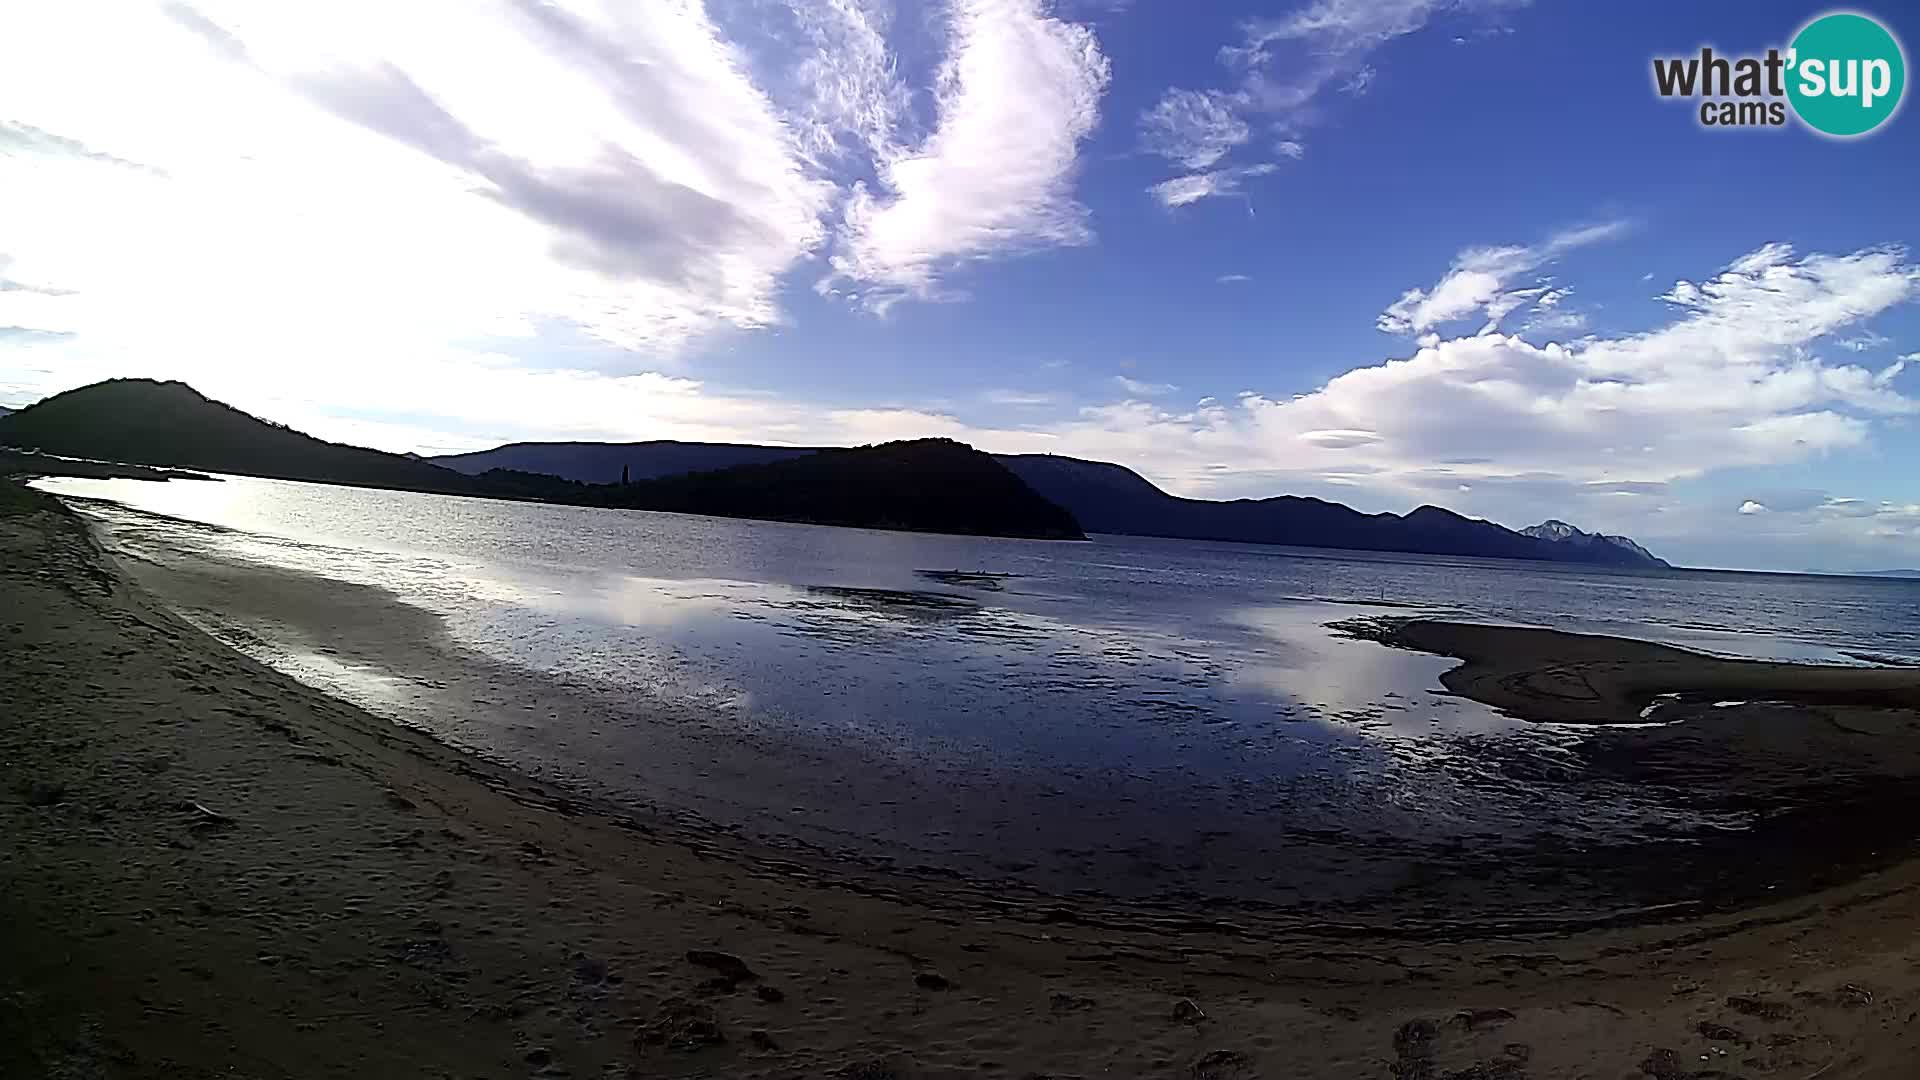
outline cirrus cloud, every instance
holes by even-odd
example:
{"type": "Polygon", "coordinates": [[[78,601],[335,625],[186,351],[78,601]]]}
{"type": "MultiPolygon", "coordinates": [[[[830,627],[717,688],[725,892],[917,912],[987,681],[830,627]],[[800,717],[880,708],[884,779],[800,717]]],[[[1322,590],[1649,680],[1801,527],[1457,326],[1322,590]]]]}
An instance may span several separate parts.
{"type": "Polygon", "coordinates": [[[1142,148],[1184,169],[1186,175],[1154,185],[1151,191],[1169,205],[1184,205],[1205,196],[1199,194],[1180,203],[1168,201],[1165,191],[1196,191],[1199,178],[1205,175],[1247,177],[1270,173],[1215,168],[1234,149],[1250,141],[1255,124],[1264,124],[1281,136],[1274,148],[1279,155],[1296,161],[1306,155],[1301,133],[1324,118],[1317,101],[1330,88],[1357,98],[1367,93],[1381,74],[1369,58],[1390,41],[1419,31],[1446,13],[1496,13],[1507,8],[1524,6],[1529,0],[1315,0],[1281,16],[1243,20],[1238,41],[1219,48],[1218,61],[1237,81],[1231,90],[1193,90],[1174,86],[1140,116],[1142,148]]]}
{"type": "Polygon", "coordinates": [[[953,0],[930,85],[939,117],[922,137],[885,0],[777,0],[726,25],[703,3],[631,6],[591,0],[506,0],[252,4],[234,0],[76,3],[0,11],[0,237],[15,281],[73,299],[27,326],[110,338],[123,331],[170,348],[203,348],[248,338],[255,353],[276,347],[279,328],[331,313],[315,333],[445,344],[558,322],[635,354],[634,366],[677,355],[708,335],[785,323],[781,295],[794,273],[827,259],[836,279],[877,307],[896,299],[957,294],[946,282],[971,263],[1092,238],[1072,190],[1081,144],[1097,119],[1108,67],[1089,28],[1049,16],[1041,0],[953,0]],[[755,51],[761,14],[784,13],[778,48],[755,51]]]}
{"type": "Polygon", "coordinates": [[[1079,149],[1094,127],[1111,71],[1090,29],[1047,16],[1040,0],[955,0],[951,51],[936,80],[937,125],[923,144],[880,161],[877,184],[856,183],[845,210],[844,232],[827,283],[867,289],[861,302],[880,311],[903,298],[938,298],[942,276],[959,262],[1046,246],[1084,244],[1092,238],[1085,209],[1071,196],[1079,149]]]}

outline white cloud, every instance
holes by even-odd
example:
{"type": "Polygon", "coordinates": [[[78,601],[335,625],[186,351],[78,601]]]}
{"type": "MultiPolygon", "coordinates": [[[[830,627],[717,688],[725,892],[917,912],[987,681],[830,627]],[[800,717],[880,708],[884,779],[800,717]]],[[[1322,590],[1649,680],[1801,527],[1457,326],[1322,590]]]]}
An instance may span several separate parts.
{"type": "Polygon", "coordinates": [[[921,146],[879,163],[877,184],[856,183],[845,210],[843,236],[831,261],[832,279],[866,287],[861,302],[880,310],[905,297],[929,299],[941,296],[941,276],[962,261],[1045,246],[1082,244],[1091,239],[1084,208],[1071,195],[1080,143],[1092,132],[1110,69],[1089,29],[1046,16],[1039,0],[955,0],[949,53],[936,81],[937,126],[921,146]]]}
{"type": "Polygon", "coordinates": [[[1866,352],[1883,348],[1892,343],[1890,339],[1870,330],[1863,330],[1860,334],[1838,340],[1836,344],[1847,351],[1856,352],[1866,352]]]}
{"type": "Polygon", "coordinates": [[[1577,312],[1540,310],[1547,306],[1536,301],[1537,312],[1523,323],[1517,332],[1523,335],[1549,335],[1577,333],[1586,329],[1588,325],[1587,315],[1577,312]]]}
{"type": "Polygon", "coordinates": [[[1283,133],[1275,152],[1294,160],[1306,151],[1298,134],[1323,118],[1317,99],[1330,87],[1355,97],[1366,94],[1380,74],[1369,58],[1392,39],[1418,32],[1443,12],[1494,11],[1526,4],[1528,0],[1318,0],[1281,17],[1243,22],[1241,40],[1219,49],[1218,60],[1236,81],[1231,90],[1170,89],[1141,117],[1146,147],[1194,174],[1214,168],[1232,149],[1248,141],[1253,127],[1261,123],[1283,133]]]}
{"type": "Polygon", "coordinates": [[[1089,30],[1043,16],[1038,0],[962,0],[934,92],[939,124],[920,138],[884,0],[787,0],[779,55],[753,56],[698,3],[627,6],[591,0],[256,5],[234,0],[131,4],[81,1],[0,10],[0,244],[11,264],[0,300],[25,329],[81,335],[94,348],[219,352],[238,364],[282,350],[290,326],[319,353],[360,348],[370,339],[416,349],[564,326],[634,353],[632,368],[670,359],[715,333],[780,325],[786,279],[823,256],[876,307],[888,296],[935,294],[941,276],[960,263],[1091,236],[1070,191],[1078,146],[1093,124],[1108,69],[1089,30]],[[853,175],[879,177],[856,191],[853,175]]]}
{"type": "MultiPolygon", "coordinates": [[[[1713,561],[1748,566],[1773,566],[1786,569],[1873,570],[1920,563],[1920,505],[1899,501],[1833,497],[1823,492],[1798,490],[1757,496],[1742,503],[1738,512],[1744,516],[1735,547],[1713,561]]],[[[1684,515],[1681,527],[1709,534],[1715,529],[1707,509],[1684,515]]],[[[1684,538],[1678,544],[1699,543],[1684,538]]]]}
{"type": "Polygon", "coordinates": [[[1530,289],[1509,289],[1513,279],[1537,270],[1570,250],[1613,238],[1628,228],[1625,221],[1613,221],[1564,230],[1535,245],[1473,248],[1459,253],[1448,273],[1429,289],[1411,288],[1376,320],[1380,331],[1398,334],[1415,334],[1477,314],[1483,315],[1489,328],[1496,328],[1506,315],[1530,302],[1543,311],[1557,305],[1568,292],[1540,285],[1530,289]]]}
{"type": "Polygon", "coordinates": [[[1473,487],[1467,505],[1491,516],[1527,516],[1544,503],[1577,506],[1597,496],[1650,507],[1664,500],[1666,484],[1729,467],[1784,464],[1863,445],[1878,418],[1912,416],[1920,405],[1895,391],[1889,373],[1819,362],[1810,347],[1915,297],[1920,273],[1899,249],[1874,248],[1848,254],[1799,256],[1771,245],[1741,258],[1697,289],[1697,299],[1665,324],[1640,333],[1541,345],[1513,335],[1433,336],[1412,355],[1350,370],[1309,393],[1284,398],[1248,391],[1236,401],[1177,411],[1140,401],[1084,411],[1075,423],[1054,427],[1063,451],[1147,465],[1154,478],[1183,493],[1239,496],[1315,489],[1331,475],[1366,489],[1370,498],[1401,508],[1431,492],[1473,487]],[[1232,461],[1226,474],[1210,466],[1232,461]]]}
{"type": "Polygon", "coordinates": [[[1114,382],[1132,397],[1157,397],[1172,393],[1178,389],[1176,385],[1138,380],[1122,375],[1115,375],[1114,382]]]}
{"type": "Polygon", "coordinates": [[[1269,162],[1250,166],[1204,172],[1173,178],[1154,185],[1149,190],[1150,194],[1168,208],[1183,207],[1207,198],[1218,197],[1244,197],[1243,179],[1267,175],[1275,171],[1277,167],[1269,162]]]}
{"type": "Polygon", "coordinates": [[[1140,118],[1142,148],[1189,170],[1203,170],[1211,166],[1233,148],[1246,142],[1251,133],[1248,123],[1234,113],[1234,102],[1226,95],[1216,92],[1206,93],[1176,89],[1169,92],[1140,118]]]}
{"type": "Polygon", "coordinates": [[[1231,151],[1249,141],[1256,123],[1276,129],[1284,136],[1275,144],[1275,154],[1296,161],[1307,149],[1299,134],[1320,118],[1316,99],[1330,87],[1357,98],[1366,94],[1380,74],[1369,58],[1386,42],[1422,29],[1439,13],[1449,10],[1497,9],[1524,4],[1528,0],[1318,0],[1287,15],[1244,22],[1242,40],[1219,50],[1219,62],[1238,80],[1231,90],[1171,88],[1141,116],[1142,147],[1185,169],[1187,174],[1153,185],[1149,190],[1167,206],[1187,205],[1209,195],[1239,192],[1240,180],[1273,172],[1270,166],[1254,169],[1217,168],[1231,151]]]}
{"type": "Polygon", "coordinates": [[[994,389],[982,392],[981,399],[990,404],[1011,407],[1026,408],[1057,405],[1060,400],[1058,395],[1048,393],[1002,389],[994,389]]]}
{"type": "Polygon", "coordinates": [[[811,154],[826,156],[862,151],[872,161],[887,161],[898,154],[898,142],[911,122],[911,90],[899,74],[897,59],[888,42],[892,19],[890,6],[877,0],[790,0],[788,6],[800,36],[807,44],[793,65],[788,85],[798,101],[793,111],[793,124],[804,133],[803,143],[811,154]]]}
{"type": "Polygon", "coordinates": [[[10,10],[0,20],[0,95],[11,122],[55,134],[62,142],[0,157],[0,235],[22,269],[74,293],[58,316],[86,335],[131,335],[163,349],[245,344],[255,355],[272,350],[291,326],[347,344],[395,335],[438,342],[544,319],[562,319],[619,346],[665,354],[714,329],[776,324],[780,277],[822,244],[833,185],[809,173],[778,108],[754,86],[741,58],[698,7],[675,6],[630,16],[528,4],[260,5],[215,0],[190,7],[76,3],[10,10]]]}
{"type": "Polygon", "coordinates": [[[1220,284],[1234,284],[1251,282],[1253,279],[1248,275],[1240,273],[1229,273],[1221,275],[1216,278],[1216,282],[1220,284]]]}

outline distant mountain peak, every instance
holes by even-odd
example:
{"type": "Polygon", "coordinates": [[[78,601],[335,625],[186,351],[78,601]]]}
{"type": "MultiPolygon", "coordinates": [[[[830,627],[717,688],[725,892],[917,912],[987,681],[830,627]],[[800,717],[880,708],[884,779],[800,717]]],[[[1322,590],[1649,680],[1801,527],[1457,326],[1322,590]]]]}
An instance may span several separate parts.
{"type": "Polygon", "coordinates": [[[1669,565],[1630,538],[1619,535],[1586,532],[1560,519],[1549,519],[1538,524],[1519,530],[1522,535],[1545,541],[1584,548],[1599,544],[1609,545],[1629,552],[1643,559],[1651,565],[1664,566],[1669,565]]]}
{"type": "Polygon", "coordinates": [[[1558,519],[1548,519],[1539,524],[1520,530],[1522,534],[1541,539],[1559,542],[1590,535],[1568,523],[1558,519]]]}
{"type": "Polygon", "coordinates": [[[180,381],[121,377],[65,391],[0,418],[0,444],[44,453],[125,463],[354,485],[452,493],[479,493],[478,487],[459,473],[398,455],[320,440],[213,400],[180,381]]]}

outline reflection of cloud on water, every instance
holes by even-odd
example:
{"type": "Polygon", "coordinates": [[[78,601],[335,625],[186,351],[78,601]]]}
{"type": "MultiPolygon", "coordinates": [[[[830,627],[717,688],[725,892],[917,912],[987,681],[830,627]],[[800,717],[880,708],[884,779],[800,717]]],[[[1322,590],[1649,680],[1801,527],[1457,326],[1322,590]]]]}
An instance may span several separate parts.
{"type": "Polygon", "coordinates": [[[1279,695],[1298,703],[1320,721],[1353,724],[1399,736],[1426,736],[1436,730],[1494,732],[1516,730],[1518,723],[1485,706],[1442,691],[1438,677],[1457,661],[1335,634],[1325,624],[1354,614],[1354,605],[1301,603],[1240,608],[1226,617],[1228,622],[1254,632],[1258,642],[1228,674],[1229,684],[1279,695]]]}
{"type": "Polygon", "coordinates": [[[638,628],[668,629],[685,623],[730,615],[764,588],[736,582],[700,580],[666,580],[633,575],[601,574],[585,575],[575,574],[547,577],[494,578],[494,584],[502,599],[550,614],[585,618],[608,624],[638,628]]]}

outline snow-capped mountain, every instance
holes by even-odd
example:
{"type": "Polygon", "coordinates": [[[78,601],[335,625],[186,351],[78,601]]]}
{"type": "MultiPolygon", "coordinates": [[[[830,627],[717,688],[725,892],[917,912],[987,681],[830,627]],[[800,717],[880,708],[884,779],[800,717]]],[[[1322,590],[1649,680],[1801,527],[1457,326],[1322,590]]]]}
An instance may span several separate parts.
{"type": "Polygon", "coordinates": [[[1588,533],[1568,523],[1554,518],[1521,530],[1522,534],[1536,539],[1582,547],[1603,543],[1629,551],[1652,566],[1667,567],[1668,563],[1660,559],[1630,538],[1618,535],[1588,533]]]}

